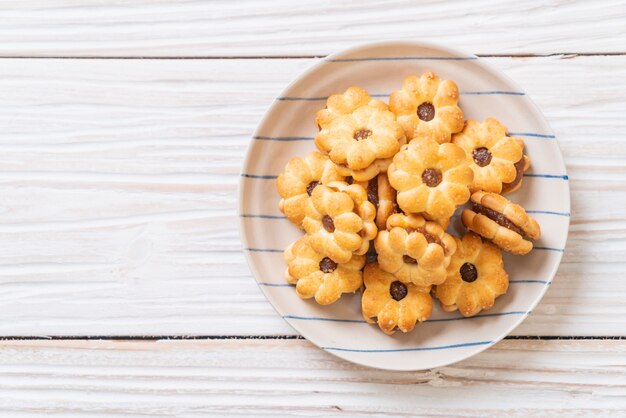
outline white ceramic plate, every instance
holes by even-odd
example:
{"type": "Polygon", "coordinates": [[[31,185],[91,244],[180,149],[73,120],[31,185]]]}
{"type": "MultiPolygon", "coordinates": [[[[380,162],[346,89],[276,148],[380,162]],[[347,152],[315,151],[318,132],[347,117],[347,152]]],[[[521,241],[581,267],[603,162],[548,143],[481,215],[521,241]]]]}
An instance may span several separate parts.
{"type": "Polygon", "coordinates": [[[240,185],[240,229],[248,263],[262,291],[279,314],[299,333],[321,348],[349,361],[381,369],[416,370],[446,365],[464,359],[489,347],[510,333],[536,306],[554,277],[562,256],[568,232],[570,210],[569,187],[565,166],[553,132],[532,100],[512,80],[473,55],[429,44],[414,42],[385,42],[360,46],[327,57],[303,74],[275,99],[256,130],[245,160],[240,185]],[[461,95],[460,105],[467,119],[498,118],[514,136],[523,137],[532,165],[520,189],[507,197],[525,207],[542,226],[542,236],[531,253],[523,257],[505,255],[505,266],[510,278],[509,292],[497,300],[493,308],[472,318],[443,312],[435,301],[432,319],[416,326],[413,332],[406,334],[399,332],[390,337],[363,320],[360,313],[360,294],[345,295],[333,305],[321,306],[310,300],[301,300],[284,280],[285,265],[282,252],[287,245],[300,237],[302,233],[282,216],[278,208],[279,196],[275,187],[275,180],[291,157],[304,155],[315,149],[313,138],[317,131],[314,121],[316,112],[325,106],[325,97],[354,85],[362,86],[373,96],[385,100],[392,91],[399,89],[405,76],[421,74],[429,69],[435,72],[443,79],[452,79],[458,84],[461,95]]]}

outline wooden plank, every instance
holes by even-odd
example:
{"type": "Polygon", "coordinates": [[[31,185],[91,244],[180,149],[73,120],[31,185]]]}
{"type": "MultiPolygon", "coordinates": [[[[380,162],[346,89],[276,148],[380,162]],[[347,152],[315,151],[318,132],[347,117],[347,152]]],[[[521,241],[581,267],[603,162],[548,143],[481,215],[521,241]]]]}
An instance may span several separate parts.
{"type": "MultiPolygon", "coordinates": [[[[0,68],[0,295],[0,335],[148,335],[181,334],[221,335],[293,334],[293,330],[279,318],[257,288],[244,261],[237,230],[237,182],[247,144],[259,118],[284,85],[316,60],[42,60],[4,59],[0,68]]],[[[518,335],[623,335],[626,328],[625,281],[626,220],[622,209],[626,204],[626,146],[622,137],[625,130],[626,56],[617,57],[537,58],[500,58],[490,60],[521,84],[545,113],[554,128],[567,161],[572,190],[572,227],[563,263],[546,296],[532,314],[514,333],[518,335]]]]}
{"type": "Polygon", "coordinates": [[[328,0],[312,2],[294,2],[286,0],[256,1],[167,2],[156,0],[137,2],[87,2],[80,0],[25,0],[4,5],[0,13],[0,56],[10,57],[23,56],[137,57],[280,56],[326,55],[358,43],[402,39],[413,39],[438,42],[480,54],[526,54],[626,52],[626,33],[623,29],[626,12],[626,4],[619,0],[586,2],[542,1],[499,1],[472,0],[452,4],[446,1],[417,2],[406,0],[388,2],[351,0],[339,2],[328,0]]]}
{"type": "Polygon", "coordinates": [[[616,417],[626,413],[626,341],[542,341],[506,340],[474,357],[450,366],[418,372],[390,372],[365,368],[340,360],[302,340],[215,340],[140,342],[110,341],[17,341],[0,343],[0,410],[4,414],[61,414],[65,416],[173,416],[180,417],[242,415],[407,416],[487,416],[542,417],[548,415],[616,417]]]}

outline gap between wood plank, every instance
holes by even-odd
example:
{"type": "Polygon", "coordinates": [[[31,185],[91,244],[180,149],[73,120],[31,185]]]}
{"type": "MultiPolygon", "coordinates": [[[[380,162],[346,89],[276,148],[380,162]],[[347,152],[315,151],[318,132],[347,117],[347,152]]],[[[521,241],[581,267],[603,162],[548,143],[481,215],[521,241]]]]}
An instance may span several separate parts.
{"type": "MultiPolygon", "coordinates": [[[[200,335],[196,336],[172,335],[135,336],[129,335],[75,336],[65,336],[54,335],[50,336],[0,336],[0,341],[19,341],[36,340],[59,341],[80,341],[103,340],[126,341],[148,341],[171,340],[304,340],[305,338],[299,335],[229,335],[225,336],[215,335],[200,335]]],[[[626,340],[626,336],[506,336],[504,340],[626,340]]]]}
{"type": "MultiPolygon", "coordinates": [[[[231,60],[248,59],[252,60],[275,59],[309,59],[324,58],[328,55],[292,55],[260,56],[156,56],[134,56],[132,57],[126,56],[26,56],[0,56],[0,59],[67,59],[88,60],[92,59],[103,60],[139,60],[143,59],[160,60],[231,60]]],[[[535,58],[556,57],[561,56],[565,59],[578,57],[599,56],[625,56],[626,52],[605,52],[601,53],[583,52],[556,52],[558,53],[542,54],[475,54],[481,58],[535,58]]]]}

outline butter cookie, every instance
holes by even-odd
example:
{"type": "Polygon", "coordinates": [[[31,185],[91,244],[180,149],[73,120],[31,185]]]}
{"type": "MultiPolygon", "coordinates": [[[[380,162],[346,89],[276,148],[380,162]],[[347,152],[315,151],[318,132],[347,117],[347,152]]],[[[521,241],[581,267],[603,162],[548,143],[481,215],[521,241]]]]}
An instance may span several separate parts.
{"type": "Polygon", "coordinates": [[[441,80],[434,72],[426,72],[419,77],[413,76],[406,77],[401,89],[392,93],[389,100],[390,109],[396,116],[398,121],[402,126],[409,142],[414,138],[425,137],[432,138],[439,143],[450,142],[452,134],[463,130],[464,116],[463,111],[458,107],[459,95],[457,84],[450,80],[441,80]]]}
{"type": "Polygon", "coordinates": [[[514,254],[522,255],[532,251],[533,245],[529,238],[535,240],[539,238],[541,234],[540,226],[521,206],[513,203],[501,195],[479,191],[471,195],[472,209],[465,209],[462,214],[462,222],[470,230],[491,241],[504,250],[514,254]]]}
{"type": "Polygon", "coordinates": [[[322,305],[327,305],[333,303],[339,299],[343,293],[353,293],[362,286],[362,269],[365,262],[365,256],[354,255],[347,263],[337,263],[325,255],[314,250],[309,244],[307,235],[290,245],[285,249],[284,257],[288,265],[286,276],[288,282],[296,285],[296,293],[303,299],[315,298],[316,302],[322,305]]]}
{"type": "Polygon", "coordinates": [[[468,232],[461,240],[457,238],[457,248],[447,269],[447,276],[445,282],[436,287],[435,295],[439,300],[443,310],[450,312],[458,309],[461,314],[466,317],[474,316],[482,310],[490,309],[493,305],[496,298],[506,293],[508,286],[508,275],[505,271],[501,251],[494,244],[484,241],[476,234],[468,232]]]}
{"type": "Polygon", "coordinates": [[[430,286],[420,287],[413,284],[400,282],[391,274],[381,270],[376,263],[366,265],[363,275],[362,315],[368,323],[377,323],[381,330],[387,334],[392,334],[398,329],[405,333],[411,331],[415,326],[417,322],[424,322],[429,318],[432,312],[432,299],[430,293],[430,286]]]}

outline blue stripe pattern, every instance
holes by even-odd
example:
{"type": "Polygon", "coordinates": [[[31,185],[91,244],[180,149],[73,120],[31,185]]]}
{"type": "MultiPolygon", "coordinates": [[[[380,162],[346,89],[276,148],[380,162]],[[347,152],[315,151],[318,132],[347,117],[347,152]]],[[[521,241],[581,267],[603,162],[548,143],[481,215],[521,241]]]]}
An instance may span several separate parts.
{"type": "Polygon", "coordinates": [[[285,216],[275,215],[252,214],[240,214],[240,217],[245,218],[253,218],[272,219],[286,219],[286,217],[285,216]]]}
{"type": "Polygon", "coordinates": [[[273,287],[295,287],[294,285],[287,283],[276,283],[262,282],[258,282],[258,285],[262,286],[273,287]]]}
{"type": "Polygon", "coordinates": [[[564,252],[564,249],[551,247],[544,247],[534,246],[533,249],[538,250],[542,250],[560,252],[564,252]]]}
{"type": "Polygon", "coordinates": [[[491,317],[503,316],[514,315],[527,315],[532,312],[518,311],[512,311],[510,312],[492,313],[484,314],[480,314],[470,317],[458,317],[450,318],[434,319],[430,319],[424,322],[447,322],[451,321],[464,320],[476,318],[491,317]]]}
{"type": "Polygon", "coordinates": [[[323,61],[330,62],[349,62],[372,61],[397,61],[420,60],[434,60],[455,61],[472,60],[476,60],[479,58],[475,56],[461,57],[437,57],[415,56],[404,56],[402,57],[372,57],[350,58],[338,58],[340,59],[327,58],[323,61]]]}
{"type": "Polygon", "coordinates": [[[242,177],[254,179],[276,179],[279,177],[276,175],[259,175],[242,173],[241,176],[242,177]]]}
{"type": "Polygon", "coordinates": [[[544,214],[555,215],[560,216],[569,217],[571,216],[570,212],[558,212],[554,211],[534,210],[526,210],[526,213],[535,214],[544,214]]]}
{"type": "Polygon", "coordinates": [[[536,174],[524,173],[524,177],[546,178],[551,178],[558,179],[567,180],[569,179],[568,175],[563,175],[543,174],[536,174]]]}
{"type": "Polygon", "coordinates": [[[548,138],[553,139],[557,137],[554,135],[539,134],[535,133],[519,132],[509,132],[510,137],[511,136],[525,136],[529,137],[548,138]]]}
{"type": "Polygon", "coordinates": [[[552,282],[541,280],[510,280],[509,283],[537,283],[541,284],[550,285],[551,283],[552,282]]]}
{"type": "Polygon", "coordinates": [[[448,349],[466,347],[476,346],[481,345],[489,345],[495,343],[492,341],[477,341],[479,342],[474,342],[455,344],[442,346],[424,347],[405,348],[395,349],[354,349],[335,347],[320,347],[321,349],[331,351],[355,352],[366,353],[378,353],[401,352],[423,351],[427,351],[448,349]]]}
{"type": "Polygon", "coordinates": [[[282,253],[285,251],[280,249],[275,249],[257,248],[244,248],[245,251],[254,252],[261,252],[278,253],[282,253]]]}
{"type": "MultiPolygon", "coordinates": [[[[468,320],[487,317],[492,317],[514,315],[528,315],[532,312],[520,311],[512,311],[508,312],[479,314],[471,317],[459,317],[435,319],[431,319],[424,321],[425,323],[438,322],[444,322],[464,320],[468,320]]],[[[315,317],[292,315],[284,315],[283,319],[291,319],[311,321],[326,321],[330,322],[353,323],[367,323],[367,321],[360,319],[345,319],[337,318],[315,317]]]]}
{"type": "Polygon", "coordinates": [[[286,137],[278,136],[254,136],[253,139],[256,140],[282,141],[309,141],[315,139],[312,137],[290,136],[284,136],[286,137]]]}

